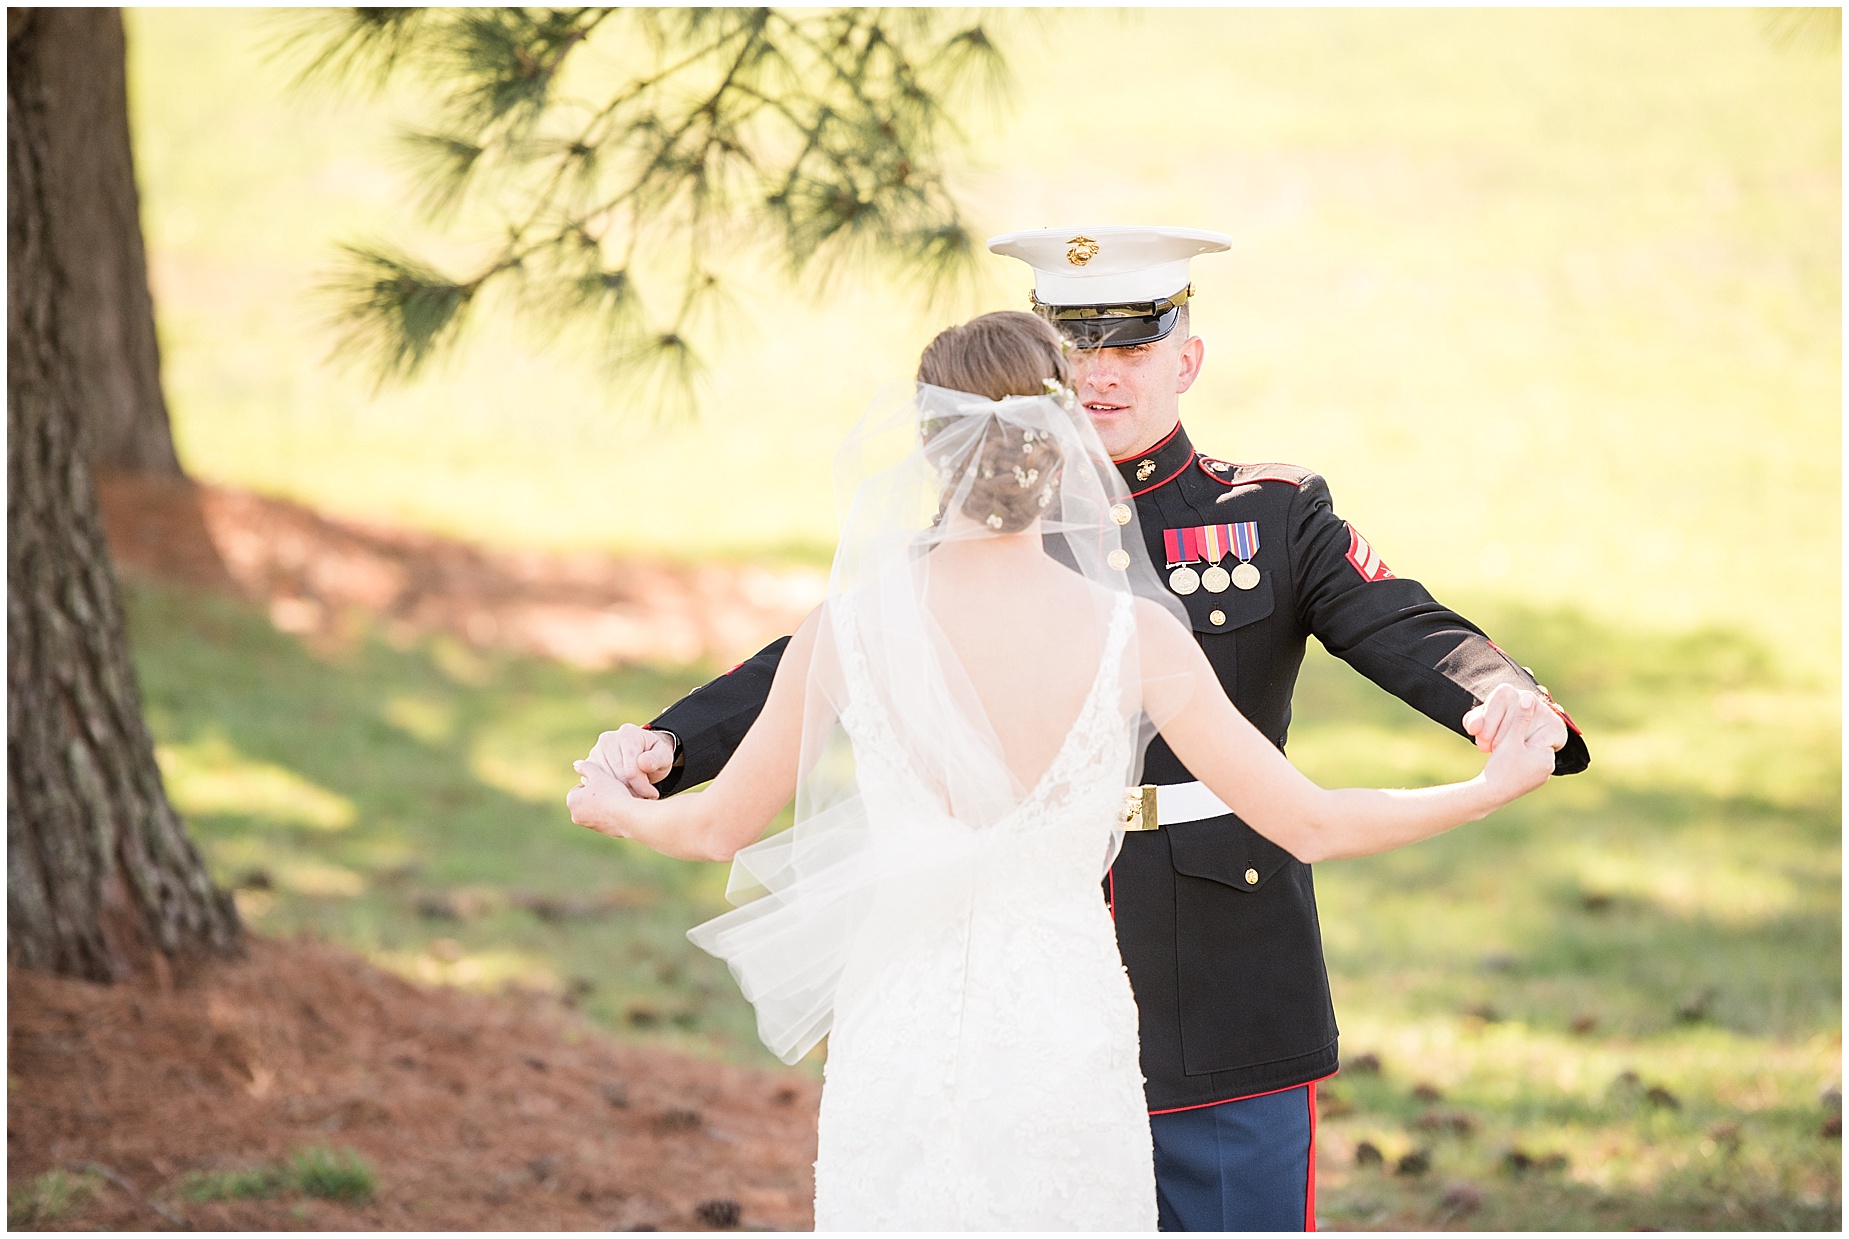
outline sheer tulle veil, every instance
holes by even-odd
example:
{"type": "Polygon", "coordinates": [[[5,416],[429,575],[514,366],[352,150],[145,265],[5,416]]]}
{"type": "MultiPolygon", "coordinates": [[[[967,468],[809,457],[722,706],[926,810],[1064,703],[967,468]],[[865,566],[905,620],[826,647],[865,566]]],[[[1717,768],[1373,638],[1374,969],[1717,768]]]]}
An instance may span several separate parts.
{"type": "MultiPolygon", "coordinates": [[[[782,1061],[795,1063],[830,1031],[843,974],[903,953],[905,934],[925,932],[928,919],[893,912],[900,903],[917,903],[978,858],[981,835],[1048,792],[1061,748],[1082,710],[1104,710],[1130,740],[1122,782],[1135,783],[1149,731],[1135,629],[1154,605],[1183,620],[1179,606],[1157,582],[1125,483],[1068,391],[997,401],[918,383],[883,394],[842,444],[834,468],[841,535],[807,676],[794,825],[737,853],[727,894],[737,908],[688,932],[692,942],[725,961],[756,1010],[761,1039],[782,1061]],[[883,765],[876,779],[867,765],[875,748],[883,765]]],[[[1114,856],[1097,856],[1100,877],[1114,856]]]]}

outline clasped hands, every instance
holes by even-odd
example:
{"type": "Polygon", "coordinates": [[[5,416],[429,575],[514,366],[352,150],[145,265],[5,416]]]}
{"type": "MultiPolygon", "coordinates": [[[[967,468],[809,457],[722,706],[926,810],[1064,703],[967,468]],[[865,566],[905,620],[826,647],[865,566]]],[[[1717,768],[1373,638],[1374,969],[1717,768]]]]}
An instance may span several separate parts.
{"type": "Polygon", "coordinates": [[[1542,785],[1553,773],[1555,753],[1567,742],[1567,727],[1561,716],[1540,693],[1503,684],[1493,689],[1486,700],[1466,713],[1461,724],[1480,750],[1492,754],[1483,774],[1490,781],[1508,780],[1517,796],[1542,785]]]}
{"type": "MultiPolygon", "coordinates": [[[[1462,721],[1464,731],[1474,738],[1480,750],[1488,752],[1510,714],[1518,713],[1527,721],[1522,741],[1544,743],[1551,751],[1558,752],[1568,741],[1568,731],[1564,720],[1542,695],[1532,690],[1521,690],[1507,684],[1496,686],[1485,701],[1466,713],[1462,721]]],[[[669,741],[670,762],[672,758],[672,741],[669,741]]]]}
{"type": "Polygon", "coordinates": [[[623,811],[637,800],[656,800],[660,795],[653,783],[666,775],[673,766],[675,742],[671,735],[624,723],[618,730],[603,732],[585,759],[572,763],[581,780],[565,797],[572,822],[614,837],[628,837],[623,828],[623,811]]]}
{"type": "MultiPolygon", "coordinates": [[[[656,800],[660,794],[653,784],[673,768],[675,741],[671,735],[626,723],[616,730],[604,732],[586,758],[573,764],[581,780],[565,798],[573,823],[616,837],[627,837],[622,820],[625,808],[637,800],[656,800]]],[[[1482,751],[1503,753],[1502,766],[1520,765],[1507,771],[1512,778],[1537,787],[1552,773],[1552,755],[1568,741],[1567,728],[1561,716],[1536,692],[1504,684],[1493,689],[1486,700],[1466,713],[1461,724],[1482,751]]]]}

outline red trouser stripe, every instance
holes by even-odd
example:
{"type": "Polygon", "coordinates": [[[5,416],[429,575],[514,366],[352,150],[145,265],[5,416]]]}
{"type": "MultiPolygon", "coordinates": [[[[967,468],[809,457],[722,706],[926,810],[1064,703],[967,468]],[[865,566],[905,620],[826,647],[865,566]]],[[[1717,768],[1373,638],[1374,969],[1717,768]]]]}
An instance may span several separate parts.
{"type": "Polygon", "coordinates": [[[1317,1160],[1316,1137],[1317,1127],[1316,1082],[1308,1083],[1306,1092],[1309,1112],[1310,1137],[1309,1142],[1305,1221],[1304,1231],[1309,1232],[1317,1231],[1316,1210],[1316,1180],[1317,1160]]]}

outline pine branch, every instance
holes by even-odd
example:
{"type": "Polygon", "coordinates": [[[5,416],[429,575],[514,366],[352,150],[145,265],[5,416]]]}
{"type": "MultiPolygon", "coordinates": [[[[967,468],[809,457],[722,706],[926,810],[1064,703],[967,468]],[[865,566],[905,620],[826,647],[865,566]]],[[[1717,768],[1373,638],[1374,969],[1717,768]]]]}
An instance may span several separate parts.
{"type": "Polygon", "coordinates": [[[1781,50],[1799,50],[1815,52],[1840,52],[1842,13],[1840,7],[1826,8],[1773,8],[1761,10],[1762,30],[1773,45],[1781,50]]]}
{"type": "Polygon", "coordinates": [[[502,216],[502,234],[471,279],[451,279],[421,260],[376,246],[351,245],[332,291],[340,303],[344,350],[371,367],[381,382],[407,378],[462,337],[468,310],[484,287],[513,279],[521,312],[548,327],[581,321],[609,365],[670,404],[689,399],[708,340],[729,318],[721,268],[741,245],[780,254],[790,274],[826,280],[849,266],[880,264],[936,293],[968,277],[977,251],[948,188],[942,152],[962,142],[949,100],[998,94],[1006,88],[1006,60],[985,23],[936,10],[582,9],[343,10],[315,20],[305,78],[339,78],[376,87],[395,73],[412,71],[438,91],[438,122],[406,132],[403,144],[427,219],[453,227],[464,207],[502,216]],[[614,80],[576,72],[569,80],[592,95],[574,98],[561,89],[576,53],[595,44],[634,68],[614,80]],[[652,304],[675,307],[665,325],[650,319],[652,304]]]}
{"type": "Polygon", "coordinates": [[[345,268],[329,288],[340,301],[340,326],[344,342],[368,361],[381,383],[389,378],[409,378],[460,329],[466,312],[486,276],[467,282],[454,281],[415,259],[374,247],[344,246],[345,268]]]}
{"type": "Polygon", "coordinates": [[[281,34],[271,44],[271,55],[282,56],[306,48],[315,49],[296,75],[293,85],[298,88],[320,85],[349,85],[374,94],[382,90],[422,40],[434,11],[420,8],[338,8],[301,10],[278,15],[284,24],[281,34]]]}

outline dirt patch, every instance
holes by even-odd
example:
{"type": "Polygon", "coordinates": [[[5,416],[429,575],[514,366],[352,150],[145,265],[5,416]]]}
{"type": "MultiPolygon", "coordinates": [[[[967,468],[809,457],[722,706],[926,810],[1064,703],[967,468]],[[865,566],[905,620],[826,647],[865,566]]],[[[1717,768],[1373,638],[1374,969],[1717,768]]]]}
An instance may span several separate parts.
{"type": "Polygon", "coordinates": [[[54,1167],[105,1167],[113,1179],[56,1224],[75,1228],[350,1229],[808,1229],[819,1087],[801,1074],[756,1071],[611,1039],[564,1010],[412,985],[331,946],[255,939],[248,958],[105,986],[9,970],[8,1180],[13,1191],[54,1167]],[[356,1151],[375,1172],[376,1195],[360,1204],[284,1192],[272,1199],[201,1203],[187,1198],[188,1176],[274,1165],[314,1147],[356,1151]]]}
{"type": "Polygon", "coordinates": [[[826,580],[822,572],[712,563],[682,565],[593,554],[572,555],[495,551],[420,531],[329,518],[301,505],[228,488],[112,473],[98,477],[99,497],[111,553],[123,571],[183,585],[233,591],[263,604],[278,627],[303,636],[331,632],[351,610],[380,616],[396,634],[450,633],[476,646],[503,648],[598,669],[625,662],[736,662],[794,627],[823,596],[826,580]]]}

